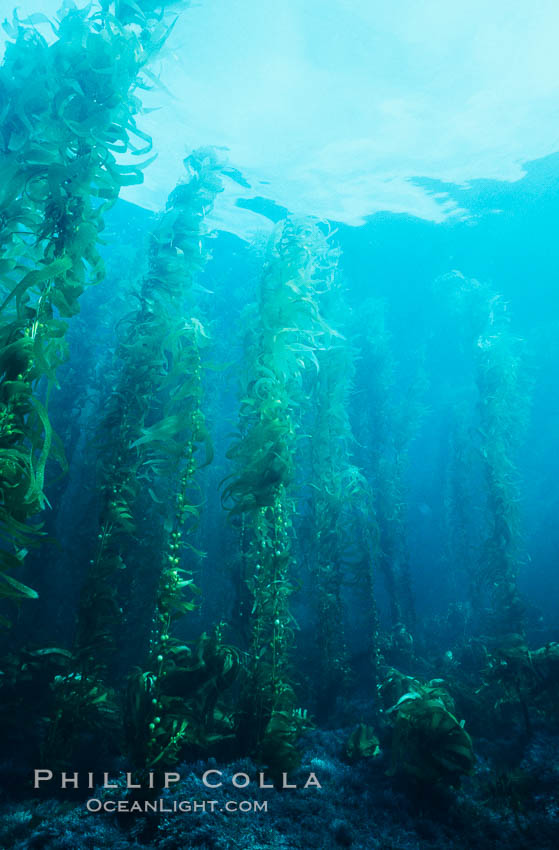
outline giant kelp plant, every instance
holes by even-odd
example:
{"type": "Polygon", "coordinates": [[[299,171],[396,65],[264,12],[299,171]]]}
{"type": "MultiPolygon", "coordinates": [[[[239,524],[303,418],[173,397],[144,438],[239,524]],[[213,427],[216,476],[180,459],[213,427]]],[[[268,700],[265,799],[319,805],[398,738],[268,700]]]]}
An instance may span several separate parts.
{"type": "Polygon", "coordinates": [[[445,566],[447,578],[447,593],[461,610],[466,618],[471,617],[472,588],[475,581],[477,552],[475,543],[478,531],[471,508],[477,488],[471,474],[472,466],[475,461],[476,450],[470,438],[469,406],[466,401],[458,402],[454,401],[449,412],[450,420],[446,437],[443,485],[444,511],[443,519],[444,527],[444,545],[443,562],[445,566]]]}
{"type": "Polygon", "coordinates": [[[129,152],[137,156],[150,152],[152,142],[135,123],[141,105],[136,92],[146,82],[142,74],[165,40],[169,25],[162,10],[142,0],[137,4],[124,1],[79,9],[70,6],[54,29],[55,39],[51,44],[34,28],[36,23],[49,22],[40,15],[21,22],[15,14],[0,75],[2,154],[2,186],[0,200],[0,302],[0,366],[2,499],[0,504],[1,540],[0,595],[18,600],[37,594],[15,576],[41,529],[35,518],[47,503],[44,488],[45,467],[50,456],[64,461],[48,417],[48,400],[58,365],[66,355],[65,338],[69,318],[76,314],[84,287],[99,280],[103,271],[97,243],[105,212],[117,198],[121,186],[141,182],[145,162],[120,165],[116,156],[129,152]]]}
{"type": "Polygon", "coordinates": [[[523,604],[519,595],[517,581],[520,562],[520,537],[518,513],[518,480],[514,456],[526,403],[525,388],[520,380],[518,342],[510,332],[506,305],[500,295],[489,298],[487,324],[477,342],[477,383],[479,394],[479,408],[481,443],[480,447],[487,484],[487,499],[490,525],[482,556],[477,590],[488,589],[494,630],[500,635],[523,631],[523,604]]]}
{"type": "Polygon", "coordinates": [[[133,555],[143,508],[141,495],[147,492],[156,504],[166,495],[169,515],[161,517],[163,535],[157,537],[158,555],[161,559],[158,604],[159,610],[151,639],[155,646],[168,631],[172,617],[187,610],[190,603],[176,599],[176,589],[192,582],[180,577],[180,551],[190,543],[182,541],[186,515],[195,520],[198,510],[188,497],[195,468],[194,456],[199,443],[205,444],[209,461],[209,439],[201,407],[201,349],[208,337],[195,304],[191,304],[193,282],[210,255],[201,242],[208,231],[205,219],[220,188],[219,169],[212,151],[200,150],[185,160],[188,179],[175,188],[150,237],[148,269],[138,294],[139,307],[121,321],[122,335],[116,355],[122,364],[117,386],[109,399],[100,435],[103,446],[100,488],[102,493],[98,539],[82,598],[78,622],[77,651],[87,667],[104,668],[114,653],[116,638],[114,629],[134,579],[138,580],[137,570],[127,566],[126,560],[133,555]]]}
{"type": "Polygon", "coordinates": [[[302,531],[310,546],[306,557],[317,599],[316,634],[319,666],[317,704],[317,716],[329,715],[337,698],[346,694],[349,685],[350,669],[344,630],[345,609],[343,596],[343,583],[352,561],[357,557],[366,574],[365,581],[369,578],[371,552],[362,552],[356,542],[360,537],[359,506],[367,497],[367,483],[354,461],[355,442],[349,415],[349,405],[354,371],[353,352],[347,339],[348,311],[338,283],[321,297],[321,308],[330,330],[317,354],[317,368],[313,374],[312,396],[312,416],[309,425],[312,436],[310,453],[309,488],[309,522],[303,525],[302,531]],[[335,325],[342,328],[344,334],[333,330],[335,325]]]}
{"type": "MultiPolygon", "coordinates": [[[[191,574],[181,569],[181,552],[193,547],[187,531],[196,525],[200,494],[193,486],[198,446],[206,445],[206,462],[211,461],[211,449],[202,411],[202,350],[208,338],[192,295],[193,283],[210,255],[202,245],[207,232],[206,217],[220,188],[219,167],[212,150],[198,150],[185,160],[187,179],[176,186],[150,237],[148,268],[137,295],[139,307],[121,321],[121,337],[117,351],[120,372],[100,428],[99,441],[103,451],[99,471],[100,513],[96,544],[81,596],[73,654],[76,668],[57,682],[58,712],[75,712],[80,693],[88,698],[92,691],[83,684],[108,685],[122,666],[117,651],[134,625],[131,610],[133,590],[142,587],[144,599],[142,611],[152,628],[137,624],[135,640],[149,632],[149,652],[145,667],[134,678],[135,685],[146,693],[135,697],[139,708],[129,714],[128,727],[144,724],[132,734],[144,741],[146,761],[154,760],[153,747],[167,748],[184,737],[186,721],[167,716],[161,725],[152,722],[160,712],[160,687],[156,685],[171,662],[175,675],[181,667],[178,651],[182,644],[169,635],[173,620],[195,607],[196,588],[191,574]],[[142,528],[146,492],[153,505],[162,505],[149,539],[142,528]],[[141,567],[148,551],[151,570],[147,576],[141,567]],[[143,551],[137,547],[139,536],[147,543],[143,551]]],[[[64,730],[63,718],[57,723],[64,730]]]]}
{"type": "Polygon", "coordinates": [[[396,369],[386,317],[386,304],[377,300],[369,300],[364,306],[361,316],[365,320],[359,331],[360,369],[366,370],[367,378],[362,371],[359,376],[359,394],[356,398],[357,415],[356,432],[361,449],[359,458],[371,487],[371,494],[377,528],[374,538],[379,571],[383,576],[389,601],[393,640],[397,649],[407,653],[411,648],[415,617],[406,534],[405,512],[406,508],[404,480],[409,444],[416,433],[423,413],[421,396],[424,391],[424,379],[421,370],[408,390],[407,405],[394,398],[396,369]]]}
{"type": "Polygon", "coordinates": [[[306,370],[318,369],[317,351],[329,330],[319,312],[318,296],[330,287],[335,260],[327,240],[317,226],[288,220],[276,229],[270,243],[259,291],[258,311],[247,339],[247,371],[241,404],[238,437],[228,452],[235,466],[222,496],[232,515],[241,517],[245,580],[249,593],[244,615],[249,623],[250,671],[245,691],[245,717],[240,734],[250,739],[249,747],[276,770],[294,765],[298,757],[293,745],[300,725],[291,678],[289,651],[293,648],[295,626],[288,602],[293,589],[293,521],[295,509],[294,460],[304,404],[303,381],[306,370]]]}
{"type": "MultiPolygon", "coordinates": [[[[525,418],[527,402],[527,384],[520,367],[520,342],[511,332],[507,303],[487,286],[455,272],[443,278],[440,283],[461,325],[459,339],[465,356],[470,357],[473,369],[472,377],[477,393],[477,416],[476,447],[485,484],[486,509],[483,514],[486,520],[485,540],[478,554],[478,565],[470,577],[472,604],[477,612],[486,611],[477,627],[500,636],[523,632],[523,606],[518,592],[517,579],[521,558],[520,533],[518,517],[518,477],[514,455],[525,418]]],[[[463,501],[455,504],[455,510],[464,511],[463,501]]],[[[459,521],[462,528],[465,522],[463,515],[459,521]]],[[[456,446],[456,451],[464,451],[464,447],[456,446]]]]}

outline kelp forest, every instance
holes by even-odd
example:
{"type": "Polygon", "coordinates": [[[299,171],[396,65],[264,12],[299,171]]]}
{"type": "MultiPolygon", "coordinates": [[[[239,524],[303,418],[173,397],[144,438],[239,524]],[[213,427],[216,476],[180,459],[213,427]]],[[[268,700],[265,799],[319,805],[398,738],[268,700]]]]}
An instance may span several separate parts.
{"type": "MultiPolygon", "coordinates": [[[[213,223],[226,186],[242,179],[221,148],[185,148],[182,176],[157,213],[118,198],[121,190],[148,182],[157,147],[144,127],[143,91],[159,91],[158,60],[177,19],[189,16],[188,2],[105,0],[79,9],[68,3],[51,23],[41,14],[6,21],[7,45],[0,76],[0,705],[3,781],[27,808],[21,822],[29,830],[47,817],[32,772],[95,772],[95,786],[107,770],[125,799],[161,797],[170,771],[236,766],[280,792],[311,777],[333,799],[336,785],[362,801],[365,785],[397,806],[440,811],[462,831],[467,820],[514,846],[546,847],[552,777],[529,754],[558,744],[559,651],[556,609],[531,584],[545,585],[557,539],[552,519],[536,521],[538,498],[557,508],[557,487],[544,458],[553,456],[553,320],[525,333],[525,304],[502,274],[466,251],[449,252],[450,227],[426,255],[418,227],[404,217],[372,219],[361,230],[284,210],[250,241],[225,232],[213,223]]],[[[147,820],[135,846],[265,847],[331,846],[327,842],[251,843],[245,838],[157,844],[161,822],[147,820]]],[[[327,817],[334,846],[417,847],[404,842],[360,844],[347,816],[327,817]]],[[[2,839],[7,846],[78,847],[80,842],[20,844],[12,809],[2,839]]],[[[422,847],[444,846],[439,833],[422,837],[422,847]]]]}

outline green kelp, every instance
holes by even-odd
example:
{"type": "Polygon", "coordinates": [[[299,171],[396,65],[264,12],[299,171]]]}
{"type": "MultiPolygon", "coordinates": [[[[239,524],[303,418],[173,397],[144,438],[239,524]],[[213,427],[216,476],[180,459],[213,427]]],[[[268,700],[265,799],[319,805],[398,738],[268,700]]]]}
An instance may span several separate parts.
{"type": "MultiPolygon", "coordinates": [[[[344,575],[356,559],[369,576],[371,568],[370,553],[362,552],[359,543],[361,522],[370,523],[374,519],[358,512],[367,496],[367,483],[353,459],[355,443],[348,411],[354,371],[354,353],[347,339],[348,311],[337,281],[320,299],[321,311],[331,330],[325,337],[317,356],[318,368],[311,374],[308,382],[311,404],[307,425],[311,434],[309,481],[309,519],[302,521],[301,535],[306,539],[308,548],[306,555],[317,605],[316,632],[319,666],[317,681],[317,712],[320,719],[330,712],[336,699],[346,695],[351,675],[345,636],[345,614],[342,595],[344,575]]],[[[376,630],[369,621],[368,636],[376,630]]]]}
{"type": "Polygon", "coordinates": [[[122,165],[116,157],[128,153],[137,156],[150,153],[151,140],[135,123],[142,106],[136,92],[151,76],[147,66],[165,40],[169,27],[164,7],[138,2],[96,3],[81,10],[68,6],[57,24],[51,24],[55,37],[51,44],[36,30],[37,17],[5,24],[10,39],[0,72],[2,161],[0,167],[0,549],[0,596],[18,600],[37,596],[11,574],[21,567],[29,546],[36,545],[41,524],[34,518],[48,504],[44,491],[45,467],[50,456],[64,465],[61,448],[48,420],[47,403],[58,365],[66,358],[65,337],[69,319],[76,314],[83,288],[102,279],[103,266],[96,246],[105,212],[116,199],[122,186],[142,182],[146,159],[122,165]]]}
{"type": "MultiPolygon", "coordinates": [[[[133,680],[150,694],[148,719],[145,700],[127,720],[142,718],[143,727],[132,733],[143,740],[150,760],[155,758],[150,747],[152,724],[161,711],[158,684],[170,667],[192,669],[191,652],[170,634],[173,622],[195,608],[197,591],[191,572],[180,566],[183,554],[193,549],[189,537],[198,519],[200,495],[194,480],[198,466],[211,461],[212,452],[202,410],[202,350],[209,340],[192,295],[194,281],[210,256],[205,243],[208,232],[206,217],[221,186],[219,165],[211,150],[198,150],[185,160],[188,178],[174,189],[151,234],[148,269],[138,293],[139,307],[123,319],[117,354],[122,369],[100,428],[105,440],[100,467],[100,511],[97,541],[81,596],[74,649],[75,667],[69,684],[77,680],[107,683],[119,668],[117,662],[126,627],[130,628],[129,606],[132,590],[138,582],[153,605],[148,660],[133,680]],[[150,554],[149,571],[141,571],[135,542],[142,533],[146,494],[155,514],[150,524],[157,529],[157,551],[150,554]],[[205,458],[197,463],[198,449],[204,449],[205,458]]],[[[171,737],[176,744],[184,737],[169,711],[157,729],[157,748],[169,749],[171,737]]],[[[66,709],[72,714],[75,700],[66,698],[66,709]]],[[[146,636],[140,632],[135,638],[136,646],[146,636]]]]}
{"type": "Polygon", "coordinates": [[[380,744],[373,728],[363,723],[359,723],[350,735],[346,745],[346,755],[351,763],[363,758],[376,758],[381,755],[380,744]]]}
{"type": "Polygon", "coordinates": [[[387,591],[393,635],[388,644],[400,654],[409,655],[412,650],[415,615],[410,572],[410,558],[406,541],[406,512],[405,475],[410,443],[416,435],[425,411],[423,397],[427,386],[421,357],[405,394],[395,397],[397,367],[391,348],[391,336],[387,326],[386,303],[370,298],[362,307],[359,316],[361,324],[356,329],[359,355],[357,377],[359,391],[355,398],[356,416],[355,432],[360,450],[358,458],[368,483],[375,526],[369,530],[370,546],[387,591]]]}
{"type": "Polygon", "coordinates": [[[559,644],[551,642],[535,650],[530,650],[520,635],[511,636],[508,642],[498,646],[488,653],[483,674],[483,685],[477,692],[483,705],[494,711],[496,721],[520,719],[524,725],[526,735],[531,736],[534,721],[544,719],[557,725],[557,701],[559,697],[559,644]]]}
{"type": "Polygon", "coordinates": [[[471,599],[467,594],[474,584],[478,558],[477,543],[481,518],[474,518],[471,508],[476,502],[478,487],[472,472],[477,459],[476,449],[470,437],[470,412],[468,403],[464,400],[453,400],[450,411],[450,422],[446,439],[443,478],[443,552],[442,559],[445,575],[445,590],[454,602],[455,616],[462,616],[467,622],[471,620],[471,599]]]}
{"type": "Polygon", "coordinates": [[[243,698],[239,733],[247,748],[273,772],[290,770],[299,762],[295,742],[305,717],[297,711],[290,670],[290,655],[296,627],[288,605],[294,586],[291,570],[295,497],[293,488],[294,464],[305,398],[302,389],[305,371],[318,369],[317,352],[329,330],[319,311],[317,296],[331,285],[335,257],[326,238],[316,225],[286,220],[277,227],[269,243],[265,267],[260,284],[257,309],[251,312],[246,351],[246,370],[239,420],[239,432],[228,453],[234,467],[223,490],[223,500],[232,517],[241,518],[244,578],[248,592],[244,614],[248,628],[247,638],[250,648],[250,671],[243,698]]]}
{"type": "Polygon", "coordinates": [[[119,611],[138,569],[127,570],[127,559],[134,556],[134,543],[141,525],[141,511],[146,493],[153,507],[159,507],[163,536],[158,542],[161,561],[156,620],[152,637],[155,646],[174,618],[194,607],[192,578],[180,569],[180,553],[191,544],[183,536],[186,522],[195,525],[200,497],[192,483],[196,468],[195,454],[200,446],[205,449],[205,462],[211,461],[211,448],[201,406],[202,392],[202,353],[209,340],[193,300],[192,289],[196,277],[210,257],[204,242],[208,230],[205,218],[221,188],[220,168],[211,150],[198,150],[185,161],[188,179],[174,188],[150,238],[148,269],[138,294],[139,307],[122,320],[117,356],[121,363],[121,374],[109,400],[100,432],[104,447],[101,459],[100,478],[101,499],[98,541],[81,599],[76,650],[86,667],[105,669],[114,650],[119,611]],[[162,484],[172,482],[171,491],[157,494],[162,484]],[[184,594],[190,588],[190,601],[184,594]]]}
{"type": "Polygon", "coordinates": [[[390,670],[379,688],[379,694],[393,728],[391,746],[391,765],[389,775],[402,773],[424,782],[457,785],[461,776],[473,772],[474,758],[471,738],[464,728],[464,721],[458,721],[455,715],[455,705],[442,680],[432,680],[425,684],[410,676],[404,676],[396,670],[390,670]]]}
{"type": "Polygon", "coordinates": [[[219,625],[211,634],[203,633],[193,648],[174,638],[162,640],[161,655],[151,659],[151,669],[135,669],[128,678],[124,722],[126,741],[126,751],[132,765],[141,772],[156,766],[163,767],[175,766],[180,756],[200,757],[216,752],[228,743],[234,744],[235,722],[233,707],[225,703],[223,696],[237,678],[240,666],[239,654],[235,648],[223,643],[222,629],[219,625]]]}
{"type": "MultiPolygon", "coordinates": [[[[518,509],[519,480],[515,460],[515,453],[525,420],[528,403],[528,390],[521,363],[521,341],[511,334],[507,305],[501,297],[482,284],[455,272],[442,278],[438,285],[461,324],[458,339],[464,354],[471,361],[477,400],[477,420],[469,432],[475,435],[475,446],[485,485],[485,528],[482,532],[485,539],[475,569],[471,570],[470,581],[471,602],[481,619],[477,627],[502,636],[523,632],[523,604],[517,589],[517,579],[521,561],[521,539],[518,509]]],[[[455,509],[463,510],[464,505],[455,503],[455,509]]],[[[459,450],[464,451],[463,443],[459,450]]]]}

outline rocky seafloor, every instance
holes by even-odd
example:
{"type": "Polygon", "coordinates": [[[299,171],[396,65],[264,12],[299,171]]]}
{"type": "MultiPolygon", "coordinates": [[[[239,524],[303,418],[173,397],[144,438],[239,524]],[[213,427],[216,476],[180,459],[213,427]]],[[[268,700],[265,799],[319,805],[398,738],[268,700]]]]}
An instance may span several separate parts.
{"type": "MultiPolygon", "coordinates": [[[[514,741],[476,740],[477,763],[474,775],[463,780],[459,788],[439,788],[387,775],[388,761],[385,756],[351,763],[343,756],[349,730],[308,732],[301,769],[289,780],[303,785],[309,772],[314,772],[322,786],[287,790],[259,789],[256,781],[241,791],[230,782],[235,772],[257,777],[258,769],[247,759],[223,766],[214,761],[180,765],[181,781],[160,795],[166,808],[172,808],[172,801],[214,800],[213,811],[106,814],[87,811],[85,796],[13,796],[9,764],[3,767],[0,813],[0,847],[5,850],[58,850],[152,848],[163,850],[234,850],[330,848],[349,847],[359,850],[426,850],[448,848],[556,850],[559,845],[559,738],[539,729],[522,748],[522,756],[507,766],[507,749],[518,751],[514,741]],[[228,812],[224,809],[228,801],[267,801],[267,811],[228,812]],[[207,769],[221,769],[222,786],[211,790],[203,785],[202,776],[207,769]]],[[[98,800],[125,799],[126,791],[98,788],[87,793],[98,800]]]]}

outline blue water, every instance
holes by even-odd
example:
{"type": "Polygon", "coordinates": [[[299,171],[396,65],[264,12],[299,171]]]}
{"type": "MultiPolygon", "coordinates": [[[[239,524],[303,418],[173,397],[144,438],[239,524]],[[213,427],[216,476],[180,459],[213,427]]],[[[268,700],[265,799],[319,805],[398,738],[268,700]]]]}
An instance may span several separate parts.
{"type": "MultiPolygon", "coordinates": [[[[463,9],[440,2],[385,4],[355,0],[174,4],[178,19],[148,71],[135,65],[159,24],[144,1],[69,12],[59,32],[25,3],[18,18],[5,8],[7,53],[0,81],[0,446],[0,723],[6,731],[0,752],[0,848],[63,847],[366,848],[553,847],[557,827],[557,692],[559,685],[559,452],[559,294],[559,168],[554,5],[473,4],[463,9]],[[153,768],[181,773],[176,794],[204,796],[203,770],[270,775],[272,814],[238,824],[224,816],[179,821],[159,816],[128,821],[83,813],[87,792],[103,796],[98,777],[108,770],[128,801],[124,772],[143,778],[153,768]],[[32,771],[39,767],[96,774],[89,789],[31,788],[32,771]],[[323,784],[319,793],[279,790],[288,773],[300,784],[315,770],[323,784]],[[146,151],[111,154],[128,132],[146,151]],[[118,128],[123,102],[141,130],[118,128]],[[130,67],[144,74],[143,83],[117,81],[130,67]],[[101,203],[121,181],[124,185],[100,218],[101,203]],[[74,43],[68,20],[89,33],[74,43]],[[109,44],[112,64],[94,64],[109,44]]],[[[226,787],[215,794],[222,807],[237,791],[226,787]]]]}

